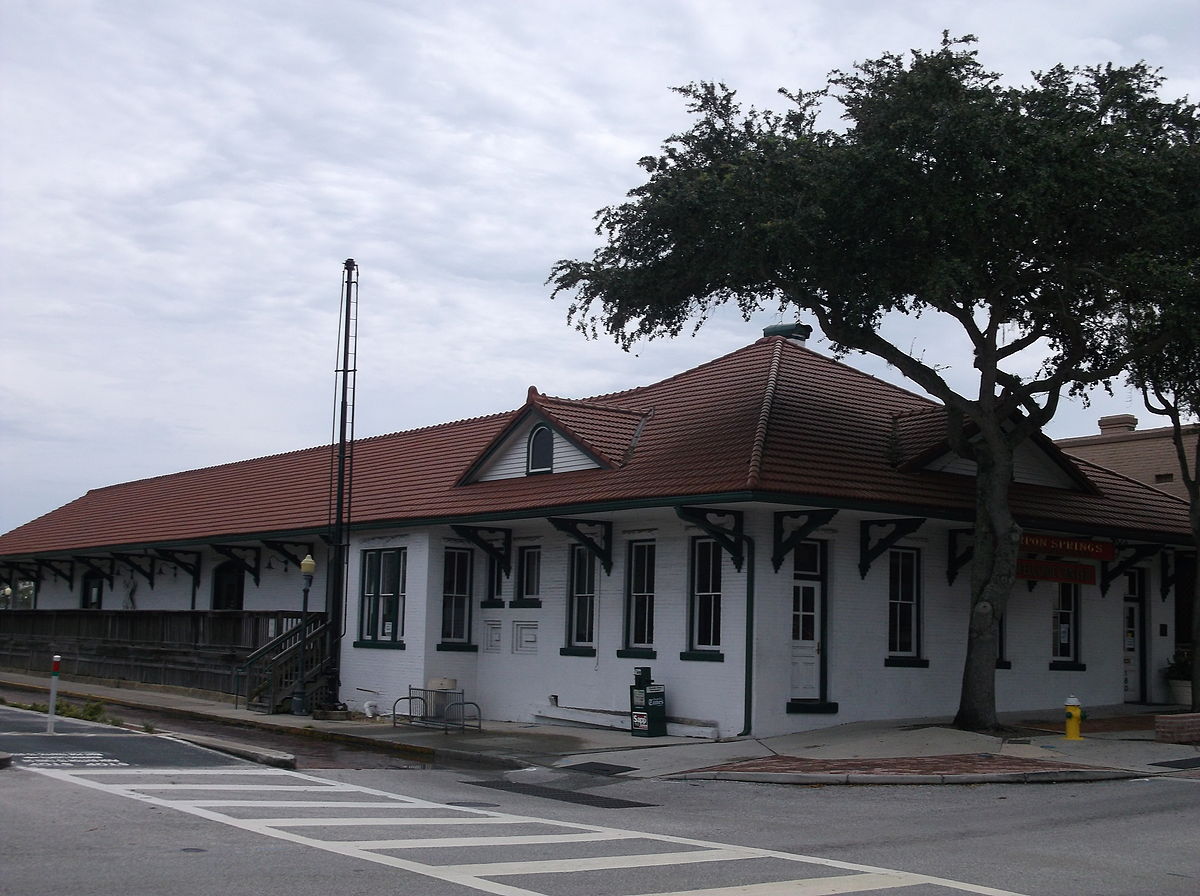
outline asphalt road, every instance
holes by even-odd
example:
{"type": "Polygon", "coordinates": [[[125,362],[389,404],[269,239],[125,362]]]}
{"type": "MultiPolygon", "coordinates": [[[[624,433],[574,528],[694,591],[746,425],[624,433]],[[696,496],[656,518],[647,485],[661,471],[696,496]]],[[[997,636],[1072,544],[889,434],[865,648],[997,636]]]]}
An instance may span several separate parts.
{"type": "Polygon", "coordinates": [[[417,896],[461,896],[479,891],[517,896],[626,896],[637,893],[704,893],[708,896],[812,896],[822,893],[896,890],[906,896],[962,892],[1070,896],[1192,896],[1200,891],[1200,780],[1162,779],[1070,785],[999,785],[948,787],[793,787],[725,782],[636,781],[550,769],[498,773],[428,768],[338,768],[296,773],[264,768],[151,736],[70,723],[47,749],[43,717],[0,709],[1,750],[21,742],[28,751],[101,753],[104,764],[25,765],[0,770],[0,826],[4,839],[0,894],[27,896],[60,893],[195,896],[220,892],[266,896],[400,892],[417,896]]]}

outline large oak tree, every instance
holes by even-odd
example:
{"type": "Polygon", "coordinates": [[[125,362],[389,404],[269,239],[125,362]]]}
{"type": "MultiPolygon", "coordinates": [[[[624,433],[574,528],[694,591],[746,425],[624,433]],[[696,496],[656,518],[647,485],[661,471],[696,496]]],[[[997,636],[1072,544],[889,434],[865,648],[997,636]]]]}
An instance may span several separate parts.
{"type": "MultiPolygon", "coordinates": [[[[1189,503],[1189,516],[1197,560],[1200,560],[1200,425],[1188,425],[1200,417],[1200,289],[1195,288],[1181,301],[1167,304],[1139,317],[1139,327],[1132,331],[1134,337],[1157,341],[1160,335],[1167,334],[1167,341],[1157,351],[1146,353],[1135,362],[1129,372],[1129,380],[1141,391],[1146,409],[1169,420],[1175,456],[1189,503]]],[[[1200,711],[1200,562],[1196,562],[1191,595],[1176,594],[1176,600],[1190,600],[1192,627],[1189,635],[1191,646],[1192,711],[1200,711]]],[[[1194,207],[1192,214],[1181,219],[1190,224],[1182,232],[1181,251],[1193,258],[1200,258],[1200,208],[1194,207]]],[[[1194,169],[1193,206],[1199,205],[1196,194],[1200,192],[1200,169],[1194,169]]]]}
{"type": "Polygon", "coordinates": [[[943,39],[939,50],[881,57],[832,74],[819,92],[782,92],[792,105],[784,114],[742,108],[726,86],[700,82],[680,89],[695,120],[689,130],[666,138],[660,154],[639,161],[648,178],[622,202],[597,213],[600,246],[589,259],[558,261],[550,273],[555,295],[571,295],[570,319],[588,335],[609,334],[627,348],[639,339],[676,336],[722,303],[735,303],[744,315],[774,305],[812,314],[837,351],[862,351],[884,359],[946,406],[948,442],[976,466],[976,507],[968,643],[957,725],[979,731],[997,727],[994,682],[998,624],[1013,586],[1021,531],[1010,510],[1009,491],[1017,448],[1051,419],[1065,390],[1106,380],[1128,366],[1132,343],[1121,339],[1131,309],[1150,295],[1177,290],[1178,266],[1160,259],[1153,240],[1181,185],[1168,171],[1180,146],[1194,145],[1197,111],[1185,102],[1160,99],[1161,78],[1145,65],[1050,69],[1019,88],[1005,85],[977,61],[972,38],[943,39]],[[962,339],[974,362],[965,389],[935,360],[887,336],[885,322],[890,312],[925,316],[935,340],[962,339]],[[841,103],[845,129],[818,128],[822,103],[841,103]]]}

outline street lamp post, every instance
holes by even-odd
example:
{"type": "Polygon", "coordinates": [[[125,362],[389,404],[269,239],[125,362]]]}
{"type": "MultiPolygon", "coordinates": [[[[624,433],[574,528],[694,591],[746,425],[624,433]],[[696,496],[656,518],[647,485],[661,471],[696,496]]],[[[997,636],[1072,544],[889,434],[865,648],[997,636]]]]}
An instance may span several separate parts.
{"type": "Polygon", "coordinates": [[[314,558],[308,553],[300,563],[303,584],[302,617],[300,625],[298,667],[292,699],[292,715],[304,715],[307,701],[306,686],[306,658],[307,622],[309,595],[316,566],[314,558]]]}

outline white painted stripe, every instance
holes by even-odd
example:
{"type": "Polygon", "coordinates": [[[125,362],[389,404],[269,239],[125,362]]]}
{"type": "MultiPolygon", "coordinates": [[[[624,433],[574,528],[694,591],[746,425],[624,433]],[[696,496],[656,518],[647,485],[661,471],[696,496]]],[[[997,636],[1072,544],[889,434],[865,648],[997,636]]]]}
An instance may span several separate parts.
{"type": "MultiPolygon", "coordinates": [[[[389,816],[385,817],[350,817],[340,818],[330,817],[284,818],[245,818],[241,820],[273,827],[378,826],[471,825],[522,824],[532,823],[518,817],[434,817],[389,816]]],[[[405,807],[397,806],[397,811],[403,811],[405,807]]]]}
{"type": "Polygon", "coordinates": [[[215,808],[220,807],[255,807],[336,808],[393,808],[397,810],[412,811],[416,808],[421,809],[425,807],[414,807],[400,803],[392,803],[379,799],[373,801],[301,800],[250,800],[228,799],[202,799],[200,800],[179,800],[172,803],[181,802],[191,806],[215,808]]]}
{"type": "Polygon", "coordinates": [[[99,770],[86,772],[87,776],[96,775],[162,776],[194,775],[199,776],[259,776],[264,777],[289,775],[288,771],[266,767],[246,768],[231,767],[223,768],[149,768],[143,769],[137,768],[118,771],[99,770]]]}
{"type": "Polygon", "coordinates": [[[257,792],[353,792],[354,788],[348,785],[332,784],[326,786],[312,785],[272,785],[193,783],[150,784],[133,783],[126,785],[126,789],[138,791],[221,790],[257,792]]]}
{"type": "MultiPolygon", "coordinates": [[[[372,841],[325,841],[280,828],[266,827],[181,801],[166,799],[145,793],[136,785],[91,780],[99,775],[128,774],[134,770],[104,771],[99,770],[31,768],[32,772],[154,805],[165,807],[255,833],[336,854],[416,873],[498,896],[545,896],[540,893],[457,872],[453,868],[424,864],[371,850],[561,843],[624,839],[642,839],[704,849],[734,849],[740,854],[840,869],[861,874],[830,878],[813,878],[762,887],[784,887],[776,890],[749,887],[661,894],[655,896],[736,896],[818,896],[822,893],[856,892],[852,890],[813,889],[839,882],[844,886],[856,879],[863,886],[872,879],[893,881],[886,886],[907,886],[923,884],[985,896],[1021,896],[1011,891],[929,876],[788,852],[733,846],[721,843],[541,818],[482,811],[410,798],[377,789],[340,784],[301,773],[284,770],[215,769],[210,773],[218,775],[240,773],[274,774],[321,784],[315,790],[351,792],[400,802],[409,807],[436,808],[493,817],[505,817],[582,832],[575,834],[505,837],[443,838],[428,840],[372,841]]],[[[172,774],[171,770],[147,770],[148,774],[172,774]]],[[[195,770],[173,770],[177,774],[192,774],[195,770]]],[[[226,789],[222,782],[209,789],[226,789]]]]}
{"type": "MultiPolygon", "coordinates": [[[[639,839],[651,836],[635,832],[604,831],[593,834],[529,835],[391,840],[359,841],[344,841],[360,849],[368,851],[390,849],[446,848],[503,845],[530,845],[572,843],[626,839],[639,839]]],[[[430,866],[439,870],[442,866],[430,866]]]]}
{"type": "Polygon", "coordinates": [[[569,872],[687,864],[759,858],[755,853],[743,851],[735,847],[727,849],[706,849],[684,852],[586,857],[556,860],[470,864],[447,866],[458,872],[484,877],[527,874],[565,873],[569,872]]]}
{"type": "Polygon", "coordinates": [[[814,878],[696,890],[676,891],[669,893],[658,893],[654,896],[832,896],[843,894],[904,887],[925,883],[926,879],[910,879],[909,875],[889,873],[865,873],[834,877],[814,878]]]}

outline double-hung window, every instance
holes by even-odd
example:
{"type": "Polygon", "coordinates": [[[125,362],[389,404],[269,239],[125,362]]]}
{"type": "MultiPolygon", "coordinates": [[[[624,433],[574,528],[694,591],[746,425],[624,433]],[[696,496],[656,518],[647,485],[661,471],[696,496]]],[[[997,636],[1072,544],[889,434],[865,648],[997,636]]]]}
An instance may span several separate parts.
{"type": "Polygon", "coordinates": [[[443,643],[469,643],[471,627],[472,550],[448,547],[445,551],[444,565],[441,639],[443,643]]]}
{"type": "Polygon", "coordinates": [[[596,556],[583,545],[571,545],[570,556],[570,576],[568,598],[568,648],[583,648],[594,652],[595,643],[596,577],[596,556]]]}
{"type": "Polygon", "coordinates": [[[1051,616],[1051,655],[1050,670],[1083,671],[1086,667],[1080,662],[1079,641],[1080,603],[1080,584],[1065,582],[1059,584],[1059,589],[1051,616]]]}
{"type": "Polygon", "coordinates": [[[921,657],[921,579],[919,550],[911,548],[894,548],[888,552],[889,568],[888,605],[888,655],[885,660],[885,665],[926,667],[929,663],[921,657]]]}
{"type": "Polygon", "coordinates": [[[722,553],[720,545],[712,538],[695,538],[692,543],[690,622],[690,640],[694,652],[718,652],[721,646],[722,606],[722,553]]]}
{"type": "Polygon", "coordinates": [[[363,551],[360,597],[359,630],[359,646],[403,646],[407,563],[406,548],[390,548],[363,551]]]}
{"type": "Polygon", "coordinates": [[[631,655],[642,656],[644,651],[652,651],[654,644],[654,616],[656,545],[653,541],[634,541],[629,544],[626,604],[626,627],[625,648],[635,652],[631,655]]]}
{"type": "Polygon", "coordinates": [[[522,546],[518,550],[515,595],[509,606],[535,608],[541,606],[541,546],[522,546]]]}

